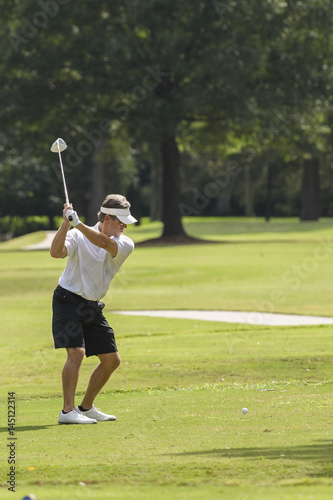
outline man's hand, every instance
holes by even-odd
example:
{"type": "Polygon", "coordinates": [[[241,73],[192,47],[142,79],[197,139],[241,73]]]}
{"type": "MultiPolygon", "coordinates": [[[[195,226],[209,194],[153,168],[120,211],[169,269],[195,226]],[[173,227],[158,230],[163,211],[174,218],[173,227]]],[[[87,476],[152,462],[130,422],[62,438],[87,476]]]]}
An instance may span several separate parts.
{"type": "Polygon", "coordinates": [[[69,229],[71,224],[70,223],[67,218],[67,211],[69,210],[73,210],[73,208],[72,204],[68,204],[66,203],[64,204],[63,213],[63,224],[69,229]]]}
{"type": "Polygon", "coordinates": [[[81,223],[81,222],[77,213],[77,212],[70,208],[66,210],[66,217],[69,222],[70,222],[71,226],[75,227],[79,224],[81,223]]]}

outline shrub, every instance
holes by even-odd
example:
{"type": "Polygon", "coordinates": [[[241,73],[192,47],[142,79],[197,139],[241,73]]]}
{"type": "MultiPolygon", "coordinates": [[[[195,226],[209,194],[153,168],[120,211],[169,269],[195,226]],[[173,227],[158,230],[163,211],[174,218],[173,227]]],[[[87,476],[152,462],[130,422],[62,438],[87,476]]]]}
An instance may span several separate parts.
{"type": "Polygon", "coordinates": [[[0,234],[10,235],[10,237],[15,237],[23,235],[29,233],[42,230],[46,230],[50,229],[52,220],[47,216],[29,216],[25,217],[17,216],[5,216],[0,218],[0,234]]]}

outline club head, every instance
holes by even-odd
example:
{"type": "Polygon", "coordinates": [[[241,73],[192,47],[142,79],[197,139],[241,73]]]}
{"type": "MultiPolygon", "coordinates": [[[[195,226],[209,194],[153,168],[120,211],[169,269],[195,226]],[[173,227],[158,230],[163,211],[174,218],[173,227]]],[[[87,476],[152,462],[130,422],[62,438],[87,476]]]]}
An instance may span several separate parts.
{"type": "Polygon", "coordinates": [[[64,151],[67,147],[67,145],[63,139],[59,138],[52,144],[52,145],[50,149],[51,151],[57,153],[60,149],[60,152],[64,151]],[[59,144],[59,148],[58,150],[58,146],[59,144]]]}

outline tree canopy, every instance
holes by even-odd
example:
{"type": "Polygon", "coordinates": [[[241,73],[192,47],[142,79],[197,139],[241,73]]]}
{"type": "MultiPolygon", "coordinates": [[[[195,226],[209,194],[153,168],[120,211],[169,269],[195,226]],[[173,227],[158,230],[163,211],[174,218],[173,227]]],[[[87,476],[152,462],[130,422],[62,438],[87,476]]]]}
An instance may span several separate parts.
{"type": "MultiPolygon", "coordinates": [[[[152,199],[160,197],[165,237],[183,235],[181,215],[200,212],[193,201],[196,194],[209,200],[206,209],[233,190],[237,203],[250,213],[254,189],[259,188],[264,204],[271,184],[283,177],[284,181],[297,169],[300,180],[304,161],[316,157],[322,169],[330,169],[331,145],[332,14],[330,0],[286,1],[279,0],[244,2],[238,0],[214,1],[129,0],[72,2],[68,0],[12,1],[0,0],[1,40],[0,70],[1,74],[0,183],[0,211],[4,214],[25,211],[53,215],[59,208],[63,196],[56,158],[50,157],[49,146],[58,137],[63,137],[69,146],[64,157],[71,201],[92,221],[102,198],[110,190],[132,191],[136,179],[153,184],[148,194],[152,199]],[[211,197],[204,193],[212,179],[222,172],[230,180],[211,197]]],[[[156,201],[145,206],[159,205],[156,201]]]]}

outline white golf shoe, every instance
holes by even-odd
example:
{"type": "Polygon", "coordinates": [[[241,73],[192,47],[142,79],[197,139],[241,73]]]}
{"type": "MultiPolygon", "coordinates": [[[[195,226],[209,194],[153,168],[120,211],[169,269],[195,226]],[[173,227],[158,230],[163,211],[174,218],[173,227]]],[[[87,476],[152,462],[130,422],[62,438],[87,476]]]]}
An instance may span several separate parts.
{"type": "Polygon", "coordinates": [[[84,415],[80,412],[79,412],[75,409],[65,414],[61,411],[59,417],[58,423],[61,424],[96,424],[97,420],[84,415]]]}
{"type": "Polygon", "coordinates": [[[113,415],[106,414],[102,412],[98,409],[93,406],[92,408],[86,411],[81,411],[77,406],[76,411],[86,417],[89,417],[90,419],[94,419],[99,422],[104,421],[115,421],[116,417],[113,415]]]}

